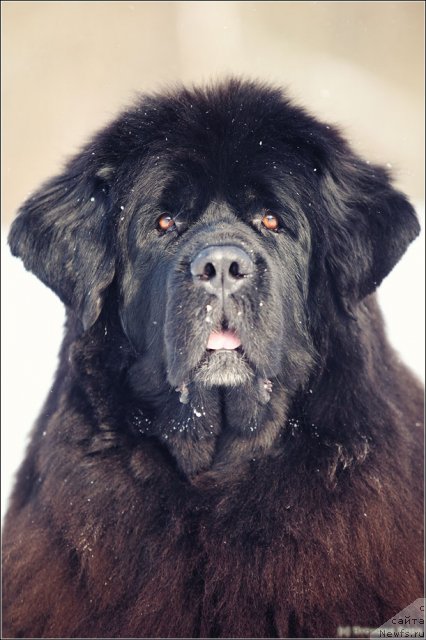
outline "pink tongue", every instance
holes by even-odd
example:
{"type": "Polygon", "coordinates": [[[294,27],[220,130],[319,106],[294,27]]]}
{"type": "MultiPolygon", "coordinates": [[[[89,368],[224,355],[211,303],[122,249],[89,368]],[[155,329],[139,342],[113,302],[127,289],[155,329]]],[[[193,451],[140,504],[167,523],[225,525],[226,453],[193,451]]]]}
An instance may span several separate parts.
{"type": "Polygon", "coordinates": [[[237,335],[233,331],[225,330],[224,331],[216,332],[214,331],[210,334],[207,346],[207,349],[215,350],[222,349],[230,349],[230,350],[238,348],[241,344],[241,342],[237,335]]]}

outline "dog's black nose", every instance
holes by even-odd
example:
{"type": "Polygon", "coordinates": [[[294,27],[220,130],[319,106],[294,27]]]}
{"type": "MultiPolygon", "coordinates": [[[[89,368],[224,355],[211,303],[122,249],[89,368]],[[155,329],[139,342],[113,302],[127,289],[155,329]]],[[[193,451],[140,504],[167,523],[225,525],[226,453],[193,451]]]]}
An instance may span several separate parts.
{"type": "Polygon", "coordinates": [[[219,245],[215,246],[209,246],[199,252],[197,256],[193,259],[190,266],[192,275],[195,283],[202,286],[209,292],[217,296],[227,296],[239,289],[243,282],[244,277],[248,276],[254,272],[254,266],[253,262],[247,253],[242,249],[234,245],[219,245]]]}

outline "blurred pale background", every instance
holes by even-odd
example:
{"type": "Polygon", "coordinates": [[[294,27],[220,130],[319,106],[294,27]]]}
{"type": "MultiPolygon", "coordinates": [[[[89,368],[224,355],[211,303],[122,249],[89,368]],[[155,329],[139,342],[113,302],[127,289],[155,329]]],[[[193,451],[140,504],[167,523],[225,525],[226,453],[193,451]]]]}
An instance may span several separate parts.
{"type": "Polygon", "coordinates": [[[5,188],[3,192],[3,212],[7,222],[25,196],[39,181],[58,169],[59,163],[93,131],[109,119],[140,90],[151,90],[176,81],[201,81],[229,74],[242,74],[273,81],[288,88],[294,97],[326,119],[341,124],[357,148],[369,158],[394,165],[399,183],[415,200],[423,197],[423,2],[32,2],[3,2],[3,129],[5,188]]]}
{"type": "MultiPolygon", "coordinates": [[[[19,204],[40,181],[58,171],[65,158],[75,151],[91,133],[114,116],[139,91],[156,90],[171,83],[208,81],[234,73],[267,80],[286,87],[295,100],[326,120],[339,124],[357,150],[368,159],[392,166],[398,186],[408,194],[423,218],[424,204],[424,137],[423,2],[21,2],[2,2],[3,179],[2,200],[2,225],[5,232],[19,204]]],[[[10,488],[11,477],[22,455],[25,436],[49,388],[61,333],[62,311],[54,296],[30,275],[3,250],[3,313],[4,403],[3,490],[2,506],[10,488]]],[[[423,238],[414,243],[401,263],[381,287],[380,294],[392,342],[412,368],[423,377],[424,329],[423,238]]]]}

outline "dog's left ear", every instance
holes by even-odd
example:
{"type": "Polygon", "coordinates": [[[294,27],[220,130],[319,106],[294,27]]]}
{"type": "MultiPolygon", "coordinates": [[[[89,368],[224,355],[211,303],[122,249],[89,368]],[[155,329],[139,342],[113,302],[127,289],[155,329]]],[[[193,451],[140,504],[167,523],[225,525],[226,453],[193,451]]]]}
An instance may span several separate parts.
{"type": "Polygon", "coordinates": [[[335,163],[329,165],[320,178],[322,199],[325,206],[327,217],[327,264],[345,306],[348,310],[367,295],[374,291],[403,255],[409,245],[419,233],[420,229],[414,209],[405,196],[392,187],[388,173],[384,168],[365,163],[349,151],[334,158],[335,163]]]}
{"type": "Polygon", "coordinates": [[[115,262],[114,236],[109,205],[108,186],[100,171],[88,171],[88,164],[81,156],[70,163],[67,170],[61,175],[50,180],[24,203],[11,227],[9,242],[13,255],[22,258],[24,265],[57,294],[62,301],[79,315],[85,329],[93,325],[100,313],[105,293],[114,276],[115,262]]]}

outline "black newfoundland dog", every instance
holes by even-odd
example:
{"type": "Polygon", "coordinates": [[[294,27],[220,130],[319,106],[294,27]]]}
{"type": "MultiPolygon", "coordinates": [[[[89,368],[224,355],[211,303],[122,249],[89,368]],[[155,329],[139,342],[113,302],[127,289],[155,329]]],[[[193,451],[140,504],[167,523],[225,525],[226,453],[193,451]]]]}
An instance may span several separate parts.
{"type": "Polygon", "coordinates": [[[66,332],[55,382],[37,424],[11,500],[4,531],[4,635],[11,637],[332,637],[347,633],[365,635],[422,595],[422,390],[388,345],[374,292],[420,230],[411,204],[392,187],[386,170],[360,160],[335,129],[317,121],[273,88],[234,80],[214,87],[145,97],[97,135],[65,168],[25,202],[10,232],[11,249],[67,306],[66,332]]]}

